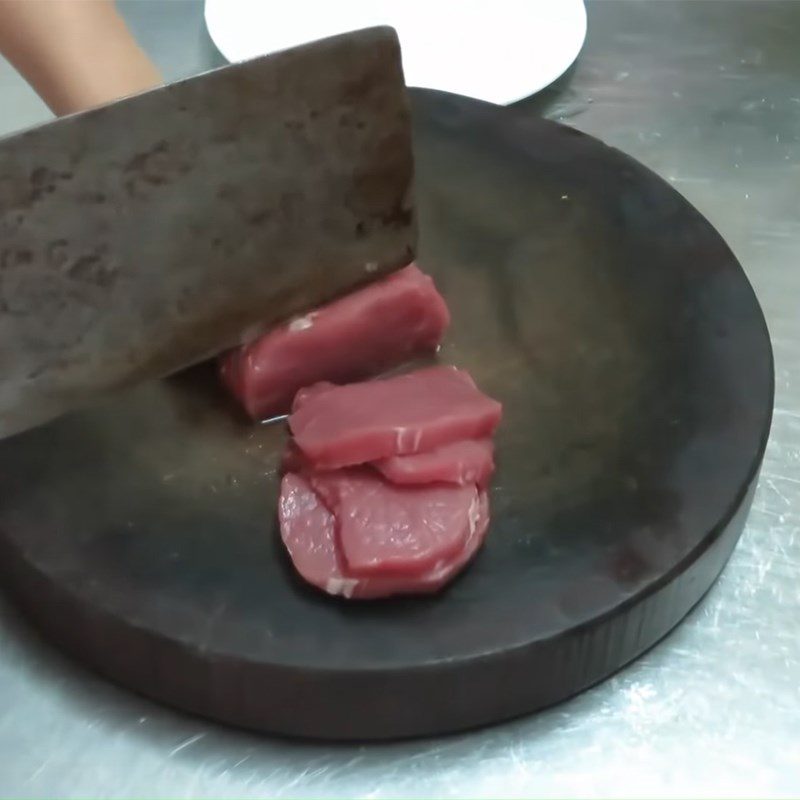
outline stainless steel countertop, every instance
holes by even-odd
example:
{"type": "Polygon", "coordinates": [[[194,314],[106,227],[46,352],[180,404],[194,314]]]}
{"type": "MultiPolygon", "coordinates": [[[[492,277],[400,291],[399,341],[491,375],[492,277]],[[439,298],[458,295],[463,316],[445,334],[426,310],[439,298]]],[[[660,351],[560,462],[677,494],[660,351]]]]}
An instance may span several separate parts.
{"type": "MultiPolygon", "coordinates": [[[[381,746],[336,746],[279,741],[231,730],[161,708],[93,677],[46,645],[5,605],[0,606],[0,795],[21,797],[416,796],[796,796],[800,790],[800,25],[800,2],[621,2],[600,0],[589,4],[589,35],[577,67],[566,81],[517,107],[516,114],[545,114],[600,137],[640,159],[668,179],[716,225],[743,263],[765,310],[775,347],[777,383],[775,418],[754,507],[740,544],[717,586],[674,634],[616,677],[573,700],[531,718],[466,735],[381,746]]],[[[201,3],[137,0],[122,5],[140,39],[170,78],[187,75],[220,63],[203,28],[201,3]]],[[[46,111],[6,65],[0,64],[0,129],[12,130],[46,118],[46,111]]]]}

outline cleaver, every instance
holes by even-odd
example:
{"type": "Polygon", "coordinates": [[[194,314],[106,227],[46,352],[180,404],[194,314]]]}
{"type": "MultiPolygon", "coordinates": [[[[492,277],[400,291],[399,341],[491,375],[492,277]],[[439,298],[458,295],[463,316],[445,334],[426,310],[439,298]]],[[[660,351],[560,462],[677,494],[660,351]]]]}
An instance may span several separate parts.
{"type": "Polygon", "coordinates": [[[141,381],[162,377],[257,335],[267,327],[412,261],[416,247],[410,115],[397,36],[392,28],[378,27],[341,35],[213,71],[92,110],[66,117],[0,141],[0,437],[24,430],[141,381]]]}

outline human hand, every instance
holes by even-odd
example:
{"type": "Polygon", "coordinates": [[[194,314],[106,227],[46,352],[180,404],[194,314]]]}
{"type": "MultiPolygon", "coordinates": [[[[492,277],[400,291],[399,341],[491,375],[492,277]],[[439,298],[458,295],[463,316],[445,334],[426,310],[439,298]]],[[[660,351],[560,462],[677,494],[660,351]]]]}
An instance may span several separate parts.
{"type": "Polygon", "coordinates": [[[0,0],[0,51],[15,67],[56,114],[61,115],[82,110],[151,88],[161,83],[162,79],[157,69],[137,44],[111,0],[0,0]]]}

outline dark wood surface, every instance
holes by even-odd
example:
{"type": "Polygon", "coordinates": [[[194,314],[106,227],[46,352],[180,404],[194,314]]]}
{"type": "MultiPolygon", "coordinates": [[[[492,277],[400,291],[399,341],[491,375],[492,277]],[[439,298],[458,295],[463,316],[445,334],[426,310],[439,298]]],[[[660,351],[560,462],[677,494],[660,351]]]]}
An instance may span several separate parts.
{"type": "Polygon", "coordinates": [[[129,392],[113,402],[0,443],[0,566],[6,587],[45,631],[79,659],[124,685],[181,708],[240,725],[292,735],[339,738],[384,738],[450,731],[522,714],[567,697],[615,671],[666,634],[709,589],[735,544],[748,510],[770,423],[773,393],[772,352],[761,311],[738,263],[712,227],[669,186],[630,158],[564,126],[516,118],[506,110],[449,95],[418,92],[415,101],[422,267],[434,274],[453,311],[454,325],[440,358],[470,370],[482,388],[505,403],[505,418],[497,440],[500,465],[492,493],[492,527],[484,550],[464,576],[437,598],[352,604],[322,596],[296,580],[279,543],[275,521],[277,459],[286,434],[280,425],[252,427],[233,413],[207,367],[129,392]]]}

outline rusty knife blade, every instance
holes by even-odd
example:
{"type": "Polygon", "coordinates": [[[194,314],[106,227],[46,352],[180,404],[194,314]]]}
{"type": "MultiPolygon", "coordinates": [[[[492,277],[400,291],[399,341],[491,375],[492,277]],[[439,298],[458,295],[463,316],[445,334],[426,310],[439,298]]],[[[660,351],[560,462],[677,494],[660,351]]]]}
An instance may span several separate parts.
{"type": "Polygon", "coordinates": [[[338,36],[227,67],[32,129],[0,141],[0,437],[31,427],[126,386],[189,366],[243,340],[258,329],[315,305],[411,261],[416,247],[410,117],[397,38],[392,28],[380,27],[338,36]]]}

